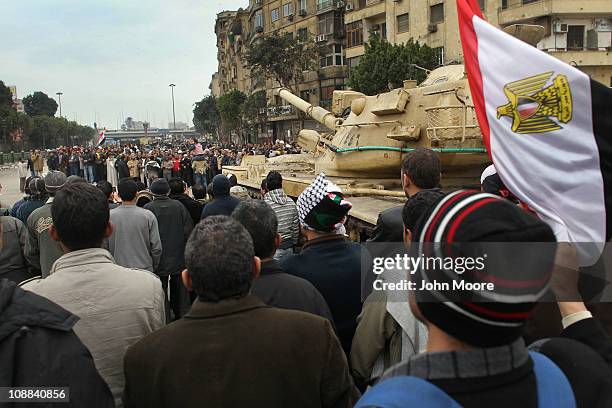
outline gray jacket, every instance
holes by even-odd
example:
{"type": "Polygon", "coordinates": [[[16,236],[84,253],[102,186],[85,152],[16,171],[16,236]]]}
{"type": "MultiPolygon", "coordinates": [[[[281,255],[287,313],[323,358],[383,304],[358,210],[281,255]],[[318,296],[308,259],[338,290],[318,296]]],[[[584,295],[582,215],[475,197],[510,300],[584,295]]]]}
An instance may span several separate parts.
{"type": "Polygon", "coordinates": [[[162,251],[162,247],[156,217],[152,212],[133,205],[122,205],[110,211],[110,220],[113,226],[113,234],[108,238],[109,249],[117,264],[126,267],[143,269],[153,272],[158,268],[162,251]]]}
{"type": "Polygon", "coordinates": [[[125,268],[115,264],[112,255],[104,249],[96,248],[66,253],[53,266],[52,274],[45,279],[34,279],[25,283],[21,286],[54,302],[81,318],[72,329],[91,352],[97,370],[108,384],[115,399],[117,407],[121,406],[121,397],[124,387],[123,359],[127,348],[142,338],[165,325],[164,295],[159,278],[147,271],[125,268]]]}
{"type": "Polygon", "coordinates": [[[0,216],[0,278],[6,278],[17,283],[30,277],[24,255],[24,250],[27,234],[26,229],[22,222],[14,217],[6,216],[0,216]]]}
{"type": "Polygon", "coordinates": [[[35,210],[28,218],[27,222],[28,236],[25,248],[25,255],[29,264],[41,271],[43,278],[49,276],[53,263],[64,254],[59,243],[53,240],[50,235],[49,229],[52,224],[51,207],[53,200],[52,196],[45,205],[35,210]]]}
{"type": "Polygon", "coordinates": [[[265,202],[272,207],[276,214],[278,222],[278,232],[282,237],[280,248],[285,249],[289,248],[297,244],[299,237],[299,225],[297,208],[292,199],[287,196],[283,189],[274,189],[265,194],[264,199],[265,202]]]}

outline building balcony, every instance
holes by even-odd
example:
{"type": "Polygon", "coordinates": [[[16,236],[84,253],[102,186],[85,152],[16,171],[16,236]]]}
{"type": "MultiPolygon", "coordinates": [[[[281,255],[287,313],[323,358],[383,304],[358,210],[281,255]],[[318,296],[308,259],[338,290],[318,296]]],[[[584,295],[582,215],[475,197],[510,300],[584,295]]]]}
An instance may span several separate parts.
{"type": "Polygon", "coordinates": [[[610,50],[544,50],[556,58],[571,65],[579,67],[582,66],[605,66],[612,65],[612,51],[610,50]]]}
{"type": "Polygon", "coordinates": [[[292,105],[280,105],[278,106],[268,106],[267,111],[267,120],[270,122],[297,119],[297,115],[295,109],[292,105]]]}
{"type": "Polygon", "coordinates": [[[316,15],[323,14],[330,11],[337,9],[343,9],[345,6],[345,2],[342,0],[317,0],[316,7],[316,15]]]}
{"type": "Polygon", "coordinates": [[[503,26],[525,21],[544,16],[560,14],[566,15],[593,14],[608,15],[612,13],[612,1],[608,0],[591,0],[580,2],[573,0],[541,0],[530,2],[527,0],[508,0],[506,7],[500,8],[498,12],[499,24],[503,26]]]}

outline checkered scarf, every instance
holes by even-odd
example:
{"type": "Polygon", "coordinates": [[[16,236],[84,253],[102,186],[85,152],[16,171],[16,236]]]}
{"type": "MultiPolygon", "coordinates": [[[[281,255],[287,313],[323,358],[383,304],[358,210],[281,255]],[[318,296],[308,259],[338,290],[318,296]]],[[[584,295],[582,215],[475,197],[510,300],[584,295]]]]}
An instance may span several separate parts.
{"type": "Polygon", "coordinates": [[[339,187],[326,179],[325,173],[320,173],[315,179],[312,184],[303,191],[298,198],[297,203],[298,214],[300,223],[306,228],[317,231],[326,232],[332,232],[337,230],[342,227],[346,219],[346,215],[352,207],[351,203],[345,200],[339,187]]]}

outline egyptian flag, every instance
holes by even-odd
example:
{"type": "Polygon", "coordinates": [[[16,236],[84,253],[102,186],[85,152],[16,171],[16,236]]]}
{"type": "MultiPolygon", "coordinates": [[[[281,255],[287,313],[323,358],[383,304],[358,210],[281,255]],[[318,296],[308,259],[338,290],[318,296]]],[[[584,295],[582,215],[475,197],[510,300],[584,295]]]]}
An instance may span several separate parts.
{"type": "Polygon", "coordinates": [[[460,31],[469,83],[484,141],[501,179],[509,190],[552,227],[558,241],[579,243],[578,248],[581,265],[589,265],[596,261],[612,232],[612,213],[606,215],[612,204],[612,90],[590,79],[586,74],[485,22],[476,0],[457,0],[460,31]]]}
{"type": "Polygon", "coordinates": [[[97,146],[99,146],[105,142],[105,136],[106,128],[105,128],[100,132],[97,144],[97,146]]]}

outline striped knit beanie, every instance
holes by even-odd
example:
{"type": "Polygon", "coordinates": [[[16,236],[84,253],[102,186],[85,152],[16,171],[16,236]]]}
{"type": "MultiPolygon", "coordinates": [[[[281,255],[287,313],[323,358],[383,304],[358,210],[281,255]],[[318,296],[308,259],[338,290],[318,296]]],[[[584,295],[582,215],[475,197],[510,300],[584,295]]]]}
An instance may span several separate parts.
{"type": "Polygon", "coordinates": [[[324,232],[332,232],[337,230],[342,227],[346,219],[346,216],[352,207],[351,203],[345,200],[340,188],[332,182],[326,179],[325,173],[320,173],[314,180],[312,184],[305,189],[299,196],[296,204],[300,223],[306,228],[317,231],[324,232]]]}
{"type": "Polygon", "coordinates": [[[468,268],[462,273],[447,267],[419,268],[413,276],[417,288],[421,288],[422,282],[448,282],[452,289],[454,281],[474,284],[493,283],[495,287],[493,291],[478,289],[460,289],[448,291],[433,289],[415,291],[416,302],[424,318],[457,339],[478,347],[493,347],[509,343],[520,337],[524,324],[531,314],[536,304],[548,290],[554,259],[556,246],[554,234],[549,226],[510,202],[494,195],[475,191],[459,190],[446,196],[421,217],[414,231],[414,236],[418,241],[419,253],[426,257],[440,257],[447,259],[485,256],[484,269],[468,268]],[[544,243],[536,247],[533,243],[544,243]]]}

